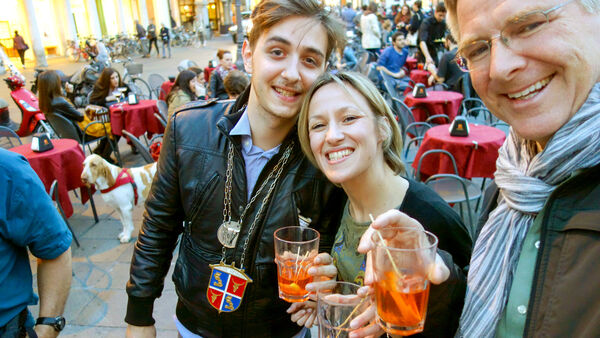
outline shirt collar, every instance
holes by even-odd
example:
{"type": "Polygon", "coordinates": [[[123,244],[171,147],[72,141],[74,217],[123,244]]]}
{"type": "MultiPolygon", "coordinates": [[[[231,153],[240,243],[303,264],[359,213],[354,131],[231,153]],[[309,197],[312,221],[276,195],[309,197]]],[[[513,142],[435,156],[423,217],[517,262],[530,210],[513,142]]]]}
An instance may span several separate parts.
{"type": "Polygon", "coordinates": [[[256,153],[266,153],[266,155],[272,156],[278,152],[281,145],[279,145],[272,149],[266,151],[259,148],[253,146],[252,138],[252,134],[249,120],[248,116],[247,107],[246,107],[240,118],[234,127],[230,131],[230,136],[241,136],[241,141],[243,152],[249,155],[252,155],[256,153]]]}

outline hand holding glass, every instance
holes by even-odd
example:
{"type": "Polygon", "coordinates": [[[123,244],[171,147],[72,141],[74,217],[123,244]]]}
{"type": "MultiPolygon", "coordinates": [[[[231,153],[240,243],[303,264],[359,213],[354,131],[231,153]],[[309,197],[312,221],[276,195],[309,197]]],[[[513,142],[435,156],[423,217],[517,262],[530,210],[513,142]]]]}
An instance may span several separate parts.
{"type": "Polygon", "coordinates": [[[434,266],[437,244],[437,238],[430,232],[413,228],[386,228],[374,233],[372,239],[376,245],[373,258],[373,266],[375,281],[374,285],[377,308],[377,322],[387,333],[401,335],[409,335],[422,332],[425,321],[430,283],[428,279],[430,271],[434,266]]]}
{"type": "Polygon", "coordinates": [[[317,317],[319,325],[319,338],[332,338],[347,337],[352,330],[350,326],[351,321],[366,311],[370,304],[369,297],[361,297],[356,294],[360,286],[358,285],[346,282],[336,282],[331,289],[321,289],[317,291],[317,317]]]}
{"type": "Polygon", "coordinates": [[[279,297],[289,302],[302,302],[308,299],[310,292],[306,291],[306,284],[313,282],[313,277],[307,274],[308,269],[312,266],[314,258],[317,256],[320,236],[317,230],[306,227],[293,226],[279,229],[274,233],[275,259],[278,269],[279,297]]]}

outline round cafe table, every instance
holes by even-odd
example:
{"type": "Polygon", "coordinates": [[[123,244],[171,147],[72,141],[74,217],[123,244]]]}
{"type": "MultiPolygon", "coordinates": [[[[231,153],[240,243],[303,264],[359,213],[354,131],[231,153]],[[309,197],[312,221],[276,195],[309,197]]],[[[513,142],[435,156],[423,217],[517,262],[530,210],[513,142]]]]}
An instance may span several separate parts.
{"type": "MultiPolygon", "coordinates": [[[[426,133],[412,165],[416,172],[419,160],[424,152],[429,150],[438,149],[446,150],[452,154],[456,161],[459,176],[469,179],[474,177],[493,178],[496,167],[496,162],[498,155],[498,151],[504,142],[506,136],[504,132],[496,128],[483,125],[469,124],[470,134],[466,137],[459,137],[451,136],[449,132],[449,123],[431,128],[426,133]]],[[[422,175],[427,177],[439,173],[455,173],[450,159],[444,155],[434,154],[427,157],[423,162],[420,170],[422,175]]]]}
{"type": "Polygon", "coordinates": [[[159,134],[165,132],[163,127],[154,115],[154,113],[159,113],[156,100],[140,100],[138,104],[130,105],[126,103],[119,103],[115,104],[110,107],[111,123],[112,133],[115,135],[122,135],[122,130],[126,130],[138,138],[146,132],[150,134],[159,134]]]}
{"type": "MultiPolygon", "coordinates": [[[[448,91],[427,91],[427,97],[420,98],[416,98],[410,93],[407,94],[404,101],[408,107],[415,107],[412,111],[416,122],[425,122],[429,115],[445,114],[449,117],[451,122],[457,116],[463,97],[463,95],[459,93],[448,91]]],[[[445,121],[441,119],[437,119],[433,122],[444,123],[445,121]]]]}
{"type": "Polygon", "coordinates": [[[35,152],[31,150],[31,144],[25,144],[9,149],[26,157],[30,165],[40,178],[48,192],[53,181],[57,180],[57,185],[61,206],[67,217],[70,217],[73,213],[73,208],[67,191],[80,188],[81,198],[83,204],[89,199],[88,191],[81,181],[81,175],[83,168],[84,154],[78,142],[70,139],[52,139],[53,149],[43,152],[35,152]]]}
{"type": "Polygon", "coordinates": [[[410,72],[410,77],[411,79],[415,84],[420,83],[424,84],[427,88],[428,86],[428,79],[431,74],[430,72],[426,70],[414,69],[410,72]]]}

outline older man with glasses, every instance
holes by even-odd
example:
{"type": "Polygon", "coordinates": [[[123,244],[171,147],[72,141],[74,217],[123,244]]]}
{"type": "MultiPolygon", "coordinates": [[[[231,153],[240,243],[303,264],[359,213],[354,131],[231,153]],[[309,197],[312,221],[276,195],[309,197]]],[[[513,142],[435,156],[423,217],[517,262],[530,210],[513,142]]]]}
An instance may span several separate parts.
{"type": "Polygon", "coordinates": [[[600,253],[600,41],[600,0],[558,1],[487,0],[475,1],[446,1],[451,29],[459,42],[458,54],[469,72],[475,89],[491,111],[511,126],[510,135],[500,151],[494,185],[488,191],[489,201],[481,219],[479,233],[474,249],[468,277],[468,289],[458,335],[466,337],[512,336],[600,337],[600,274],[595,266],[600,253]]]}
{"type": "MultiPolygon", "coordinates": [[[[457,337],[600,337],[600,273],[596,266],[600,255],[600,37],[600,0],[540,0],[484,0],[480,1],[446,0],[449,26],[458,42],[458,58],[462,67],[469,72],[474,87],[490,111],[511,126],[509,135],[499,154],[494,183],[488,188],[469,269],[467,294],[457,337]]],[[[371,225],[372,230],[392,225],[416,225],[407,216],[398,212],[389,212],[371,225]]],[[[373,247],[367,231],[358,250],[363,253],[373,247]]],[[[444,274],[433,274],[433,279],[444,278],[444,274]]]]}

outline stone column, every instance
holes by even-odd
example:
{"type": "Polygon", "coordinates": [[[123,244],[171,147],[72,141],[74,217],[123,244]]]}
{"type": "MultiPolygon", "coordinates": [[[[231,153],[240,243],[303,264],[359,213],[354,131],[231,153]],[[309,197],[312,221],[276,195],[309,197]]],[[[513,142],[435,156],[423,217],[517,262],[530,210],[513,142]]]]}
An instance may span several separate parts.
{"type": "Polygon", "coordinates": [[[117,18],[117,23],[119,27],[118,32],[120,34],[127,33],[127,26],[125,20],[125,16],[123,6],[123,1],[121,0],[114,0],[114,5],[116,10],[117,18]]]}
{"type": "Polygon", "coordinates": [[[154,23],[157,29],[157,35],[162,23],[163,23],[168,27],[170,27],[170,23],[169,8],[168,0],[154,0],[154,12],[155,18],[154,23]]]}
{"type": "MultiPolygon", "coordinates": [[[[178,0],[170,0],[170,4],[171,12],[172,15],[176,25],[179,26],[181,26],[181,21],[179,7],[178,0]]],[[[170,26],[170,21],[169,23],[169,28],[170,26]]]]}
{"type": "MultiPolygon", "coordinates": [[[[146,4],[146,0],[139,0],[138,4],[139,8],[140,18],[140,23],[146,30],[146,28],[148,24],[148,12],[146,4]]],[[[151,1],[153,0],[149,0],[151,1]]]]}
{"type": "Polygon", "coordinates": [[[95,0],[86,0],[86,8],[88,20],[89,30],[96,39],[100,39],[102,37],[102,33],[98,16],[98,12],[95,0]]]}
{"type": "Polygon", "coordinates": [[[38,27],[37,22],[33,0],[24,0],[24,5],[26,24],[29,29],[29,35],[31,46],[30,46],[33,52],[36,63],[36,67],[47,67],[47,62],[45,52],[42,41],[42,38],[38,27]]]}

